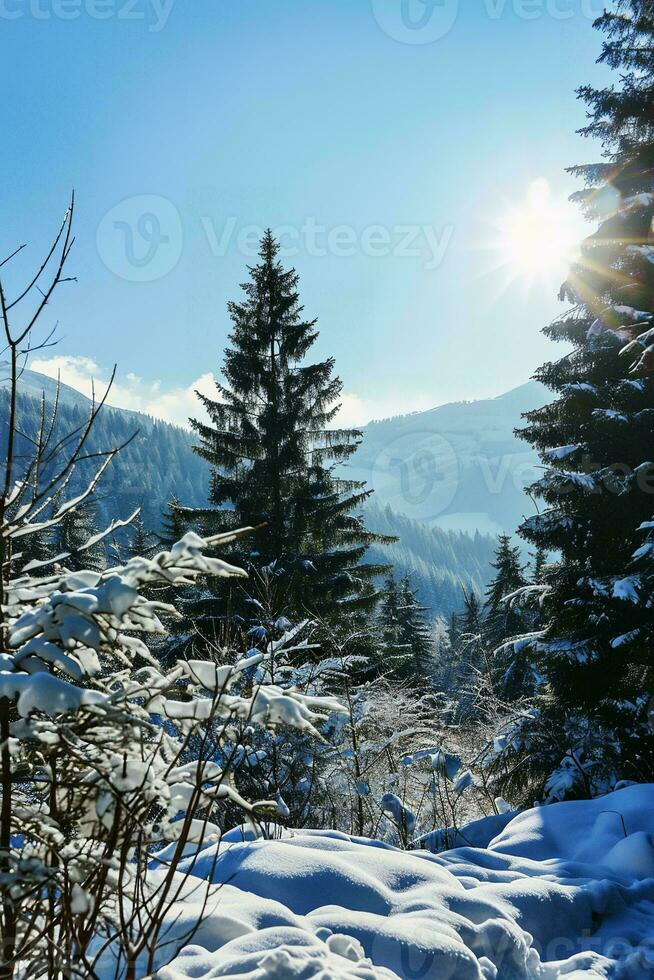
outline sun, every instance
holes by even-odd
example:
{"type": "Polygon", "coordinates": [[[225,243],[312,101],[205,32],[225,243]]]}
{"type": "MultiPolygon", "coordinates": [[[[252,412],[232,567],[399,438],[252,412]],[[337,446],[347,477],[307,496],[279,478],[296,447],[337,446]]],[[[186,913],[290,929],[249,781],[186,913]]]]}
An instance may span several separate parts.
{"type": "Polygon", "coordinates": [[[495,223],[495,234],[491,247],[494,253],[495,263],[494,268],[503,270],[507,285],[520,279],[528,286],[539,284],[550,285],[560,283],[578,254],[578,244],[583,236],[581,215],[567,200],[555,198],[546,179],[540,178],[529,185],[525,201],[508,208],[495,223]]]}

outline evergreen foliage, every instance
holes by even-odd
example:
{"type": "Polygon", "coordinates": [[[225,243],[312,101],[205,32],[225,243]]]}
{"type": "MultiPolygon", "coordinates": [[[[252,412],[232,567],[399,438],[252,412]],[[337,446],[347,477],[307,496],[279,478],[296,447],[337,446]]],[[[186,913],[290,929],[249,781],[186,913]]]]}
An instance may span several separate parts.
{"type": "Polygon", "coordinates": [[[429,687],[433,665],[434,638],[427,617],[428,609],[420,604],[409,578],[406,574],[402,578],[398,588],[399,598],[398,616],[402,640],[409,648],[411,655],[409,679],[413,685],[423,690],[429,687]]]}
{"type": "MultiPolygon", "coordinates": [[[[342,384],[334,374],[333,358],[307,364],[306,357],[318,335],[315,321],[304,320],[298,294],[298,275],[292,270],[285,270],[277,258],[278,246],[269,232],[262,239],[259,264],[251,268],[249,281],[243,285],[244,300],[228,304],[233,327],[224,356],[223,380],[217,383],[218,399],[199,396],[210,422],[190,421],[200,441],[196,452],[211,464],[210,509],[195,512],[197,520],[206,528],[228,528],[240,525],[257,527],[249,552],[237,556],[251,569],[273,568],[289,580],[289,615],[303,615],[306,610],[328,622],[349,621],[374,609],[379,598],[372,580],[384,570],[384,565],[361,564],[369,545],[385,539],[367,530],[359,513],[370,492],[363,483],[338,476],[334,470],[354,453],[361,435],[357,430],[331,427],[336,417],[342,384]]],[[[231,597],[235,607],[246,614],[241,595],[231,597]]]]}
{"type": "Polygon", "coordinates": [[[71,510],[65,513],[52,532],[47,550],[50,556],[69,554],[62,562],[65,567],[74,571],[85,569],[100,571],[106,566],[106,556],[102,541],[84,548],[99,532],[94,503],[87,503],[85,506],[71,510]]]}
{"type": "Polygon", "coordinates": [[[497,645],[506,638],[521,631],[523,621],[514,604],[505,601],[507,597],[521,589],[526,584],[519,546],[512,546],[510,535],[503,534],[499,536],[495,560],[492,564],[495,574],[486,591],[486,633],[490,643],[497,645]]]}
{"type": "Polygon", "coordinates": [[[130,527],[130,537],[128,549],[128,558],[140,556],[147,558],[151,558],[160,548],[160,542],[157,537],[152,531],[147,529],[140,514],[132,520],[130,527]]]}
{"type": "Polygon", "coordinates": [[[407,619],[403,606],[404,602],[401,585],[397,581],[394,574],[390,573],[384,581],[379,611],[379,624],[381,655],[385,673],[394,676],[410,674],[413,663],[412,631],[408,628],[407,619]]]}
{"type": "MultiPolygon", "coordinates": [[[[572,168],[587,186],[575,196],[597,228],[582,244],[581,254],[560,294],[575,306],[544,331],[554,340],[573,346],[572,352],[541,368],[537,377],[557,395],[555,402],[527,414],[522,435],[536,447],[547,470],[530,490],[543,504],[542,512],[524,523],[519,531],[529,543],[558,556],[542,573],[545,588],[542,598],[543,628],[519,641],[514,648],[528,652],[542,676],[535,713],[517,741],[522,764],[513,767],[527,798],[544,790],[547,798],[602,792],[621,779],[648,779],[654,774],[653,744],[647,728],[647,702],[652,683],[653,627],[648,569],[633,561],[653,512],[654,467],[648,458],[654,435],[654,332],[654,249],[650,241],[654,215],[654,149],[651,106],[654,89],[654,21],[650,5],[632,0],[601,16],[596,24],[607,36],[600,60],[620,71],[620,81],[606,89],[583,88],[579,93],[589,107],[590,122],[584,134],[601,139],[606,162],[572,168]]],[[[639,562],[647,562],[647,552],[639,551],[639,562]]]]}

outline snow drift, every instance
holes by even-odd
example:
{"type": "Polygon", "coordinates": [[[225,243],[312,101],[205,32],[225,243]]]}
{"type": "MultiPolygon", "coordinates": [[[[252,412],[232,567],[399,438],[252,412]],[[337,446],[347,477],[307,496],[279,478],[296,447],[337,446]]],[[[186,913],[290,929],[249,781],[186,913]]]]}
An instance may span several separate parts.
{"type": "MultiPolygon", "coordinates": [[[[209,877],[221,884],[192,943],[156,975],[162,980],[207,980],[220,977],[276,978],[437,978],[441,980],[613,977],[623,980],[652,980],[654,968],[654,785],[628,787],[596,800],[555,804],[518,815],[484,848],[461,848],[438,855],[425,851],[403,852],[382,843],[326,831],[285,832],[278,840],[245,840],[234,830],[224,838],[216,861],[216,843],[202,849],[192,869],[195,880],[209,877]]],[[[183,930],[198,912],[201,896],[189,877],[174,928],[183,930]]]]}

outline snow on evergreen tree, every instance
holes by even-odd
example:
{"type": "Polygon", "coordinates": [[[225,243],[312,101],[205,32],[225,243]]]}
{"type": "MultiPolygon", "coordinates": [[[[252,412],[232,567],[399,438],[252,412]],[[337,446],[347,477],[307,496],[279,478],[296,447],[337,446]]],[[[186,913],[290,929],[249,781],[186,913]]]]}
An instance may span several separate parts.
{"type": "MultiPolygon", "coordinates": [[[[166,620],[167,636],[154,641],[153,651],[160,662],[172,666],[178,659],[201,654],[206,655],[209,650],[224,648],[229,616],[216,617],[216,586],[211,580],[198,577],[191,586],[181,587],[164,586],[158,593],[158,598],[165,602],[174,602],[177,614],[172,620],[166,620]]],[[[161,519],[161,528],[157,536],[162,547],[169,548],[186,533],[198,526],[208,528],[208,523],[200,518],[204,511],[184,506],[175,494],[164,508],[161,519]]],[[[244,640],[244,630],[240,631],[239,641],[244,640]]],[[[228,588],[224,591],[229,596],[232,590],[228,588]]]]}
{"type": "Polygon", "coordinates": [[[494,694],[497,678],[497,669],[492,653],[492,647],[488,640],[485,605],[478,593],[464,588],[462,593],[463,597],[463,607],[461,612],[450,624],[448,644],[449,648],[448,691],[455,705],[455,714],[460,721],[474,717],[479,709],[478,701],[481,689],[494,694]]]}
{"type": "Polygon", "coordinates": [[[519,545],[512,546],[510,535],[500,534],[495,559],[492,564],[495,574],[487,589],[485,606],[486,632],[490,643],[496,646],[505,639],[521,631],[521,618],[515,607],[505,601],[506,598],[523,587],[526,583],[519,545]]]}
{"type": "Polygon", "coordinates": [[[22,420],[16,396],[23,348],[38,350],[31,330],[59,283],[72,243],[72,204],[46,261],[18,299],[34,300],[26,326],[15,325],[17,299],[0,286],[0,325],[10,354],[8,436],[0,477],[0,631],[2,635],[0,682],[0,977],[7,980],[27,978],[152,976],[190,942],[216,892],[210,880],[189,882],[201,842],[218,841],[232,809],[256,826],[258,816],[274,813],[275,801],[248,802],[234,789],[234,765],[242,722],[272,730],[281,725],[318,736],[317,727],[341,708],[336,699],[307,695],[272,684],[242,684],[242,679],[266,661],[265,652],[236,657],[234,662],[186,661],[165,672],[152,657],[144,640],[163,631],[162,617],[175,617],[175,608],[145,597],[157,585],[191,585],[198,577],[244,577],[246,572],[207,552],[230,545],[250,528],[203,538],[192,532],[150,558],[135,556],[122,565],[101,570],[65,568],[67,561],[91,549],[127,522],[117,521],[79,546],[72,515],[84,510],[118,447],[93,453],[97,469],[84,491],[66,500],[63,492],[76,466],[88,458],[85,444],[102,404],[91,406],[88,417],[61,445],[47,434],[28,457],[15,451],[22,420]],[[46,531],[65,537],[74,550],[40,561],[23,562],[22,541],[46,531]],[[194,922],[180,924],[175,902],[186,887],[197,903],[194,922]],[[48,263],[54,257],[55,271],[46,283],[48,263]]]}
{"type": "Polygon", "coordinates": [[[411,645],[402,626],[400,608],[402,603],[401,590],[394,574],[390,573],[384,581],[378,619],[380,638],[380,651],[384,672],[388,675],[395,675],[404,668],[408,668],[412,658],[411,645]]]}
{"type": "Polygon", "coordinates": [[[513,600],[515,594],[521,592],[527,584],[519,547],[512,545],[510,535],[500,534],[495,559],[492,564],[495,574],[486,591],[484,630],[485,641],[495,653],[491,656],[492,679],[493,688],[505,698],[512,700],[532,689],[532,672],[530,666],[506,641],[524,632],[531,623],[528,614],[520,602],[513,600]]]}
{"type": "MultiPolygon", "coordinates": [[[[279,247],[269,231],[261,241],[261,262],[251,269],[243,301],[228,304],[233,327],[224,362],[223,381],[217,383],[218,399],[198,395],[211,421],[190,420],[200,440],[197,450],[212,466],[210,509],[195,513],[201,526],[213,529],[249,524],[258,528],[248,552],[234,556],[249,567],[260,569],[272,565],[291,582],[290,615],[312,613],[329,622],[374,610],[379,597],[372,581],[384,566],[361,563],[369,544],[385,539],[367,530],[358,511],[371,493],[362,482],[338,476],[336,470],[355,450],[361,435],[356,429],[330,428],[337,415],[342,383],[334,374],[333,358],[307,364],[305,358],[317,337],[316,322],[303,319],[298,293],[298,275],[292,270],[285,270],[277,258],[279,247]]],[[[233,605],[243,610],[242,594],[232,595],[233,605]]]]}
{"type": "Polygon", "coordinates": [[[413,685],[424,690],[429,687],[431,675],[433,671],[434,639],[432,629],[426,617],[427,608],[419,602],[408,575],[404,575],[401,581],[399,593],[400,603],[398,611],[402,637],[407,644],[411,653],[408,678],[413,685]]]}
{"type": "Polygon", "coordinates": [[[49,550],[51,557],[66,553],[68,557],[61,559],[68,569],[75,570],[88,569],[98,571],[103,569],[106,564],[105,550],[102,541],[91,543],[99,534],[93,503],[87,503],[82,507],[66,511],[50,533],[49,550]]]}
{"type": "Polygon", "coordinates": [[[403,576],[400,582],[392,572],[385,578],[378,618],[383,654],[383,667],[385,674],[406,681],[424,691],[429,685],[434,666],[434,638],[431,627],[425,615],[428,610],[419,603],[408,576],[403,576]]]}
{"type": "MultiPolygon", "coordinates": [[[[132,520],[130,527],[131,532],[127,554],[129,558],[140,556],[146,558],[152,557],[159,549],[159,543],[157,535],[146,527],[140,513],[132,520]]],[[[176,540],[180,540],[183,534],[180,534],[176,540]]]]}
{"type": "Polygon", "coordinates": [[[161,530],[158,535],[161,543],[164,545],[172,545],[175,541],[179,540],[188,529],[188,522],[185,515],[185,512],[178,497],[175,494],[167,504],[163,512],[161,522],[161,530]]]}
{"type": "Polygon", "coordinates": [[[536,447],[548,470],[530,490],[544,505],[542,512],[526,521],[519,531],[529,542],[558,556],[544,570],[543,627],[514,645],[534,661],[542,677],[535,713],[515,741],[523,764],[515,766],[526,800],[544,792],[547,798],[602,792],[621,779],[651,779],[654,773],[654,747],[647,728],[647,691],[651,689],[653,623],[646,571],[633,559],[653,513],[654,466],[648,453],[654,437],[654,331],[654,250],[651,231],[654,217],[654,150],[651,109],[654,87],[654,21],[650,4],[631,0],[598,18],[597,26],[607,34],[601,60],[620,72],[620,83],[605,89],[582,88],[580,94],[588,106],[591,121],[583,132],[603,142],[605,163],[571,168],[587,185],[575,196],[598,229],[582,243],[580,255],[560,293],[574,307],[544,331],[553,339],[573,346],[572,352],[542,367],[536,376],[558,396],[552,403],[527,415],[522,435],[536,447]]]}

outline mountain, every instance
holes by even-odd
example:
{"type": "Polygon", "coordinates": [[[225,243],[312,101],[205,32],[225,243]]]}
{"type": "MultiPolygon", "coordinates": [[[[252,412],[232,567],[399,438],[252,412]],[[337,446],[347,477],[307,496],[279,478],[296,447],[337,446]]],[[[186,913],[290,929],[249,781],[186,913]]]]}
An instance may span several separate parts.
{"type": "Polygon", "coordinates": [[[494,557],[497,542],[495,537],[479,533],[471,534],[427,526],[393,511],[389,505],[382,507],[373,502],[366,506],[366,524],[377,532],[398,537],[398,541],[390,545],[372,546],[367,555],[367,561],[392,563],[398,575],[408,574],[422,604],[435,615],[446,617],[462,608],[462,590],[484,593],[492,572],[490,564],[494,557]]]}
{"type": "Polygon", "coordinates": [[[522,414],[548,402],[548,392],[540,383],[530,382],[496,398],[447,404],[428,411],[372,422],[363,428],[364,438],[348,467],[349,475],[367,482],[375,491],[377,505],[390,505],[393,511],[420,523],[448,530],[497,534],[501,531],[514,532],[523,516],[533,513],[533,505],[523,490],[538,474],[538,459],[532,448],[514,435],[522,414]]]}
{"type": "MultiPolygon", "coordinates": [[[[441,616],[461,607],[461,588],[482,591],[488,581],[496,534],[502,528],[514,532],[521,516],[531,508],[522,487],[535,475],[535,454],[512,433],[522,413],[546,401],[546,389],[532,382],[495,399],[448,404],[432,410],[370,423],[364,429],[364,437],[348,468],[348,476],[366,480],[376,492],[365,512],[370,529],[399,537],[397,544],[370,550],[369,560],[393,562],[399,575],[409,573],[423,603],[441,616]]],[[[188,506],[203,506],[207,502],[209,475],[207,464],[192,451],[193,436],[186,430],[137,412],[105,406],[99,415],[86,448],[91,452],[109,449],[134,438],[116,457],[103,476],[96,498],[99,521],[104,524],[141,506],[146,526],[158,529],[162,509],[174,494],[188,506]]],[[[58,389],[55,380],[27,369],[21,376],[19,404],[23,431],[32,436],[38,431],[42,395],[51,407],[58,389]]],[[[60,387],[56,439],[84,424],[92,405],[89,398],[63,383],[60,387]]],[[[97,460],[81,462],[67,489],[72,496],[83,491],[97,465],[97,460]]],[[[0,418],[8,412],[8,381],[0,363],[0,418]]],[[[29,452],[29,442],[19,439],[18,452],[29,452]]],[[[6,431],[0,431],[0,453],[6,446],[6,431]]]]}
{"type": "MultiPolygon", "coordinates": [[[[116,517],[126,517],[139,505],[145,522],[151,528],[159,528],[162,508],[174,494],[191,506],[205,505],[208,492],[208,470],[206,464],[192,450],[192,435],[183,429],[143,414],[105,405],[99,413],[84,451],[93,453],[113,448],[133,439],[117,455],[105,472],[95,496],[99,520],[104,524],[116,517]]],[[[45,396],[46,410],[53,405],[58,385],[52,378],[26,369],[21,375],[18,401],[21,430],[32,437],[39,429],[42,396],[45,396]]],[[[63,383],[59,389],[58,415],[52,445],[84,424],[92,407],[91,399],[63,383]]],[[[80,462],[66,490],[72,496],[82,492],[97,468],[99,459],[80,462]]],[[[7,418],[9,395],[6,365],[0,364],[0,417],[7,418]]],[[[18,438],[17,453],[28,455],[32,450],[27,440],[18,438]]],[[[0,429],[0,451],[4,456],[7,435],[6,428],[0,429]]]]}

